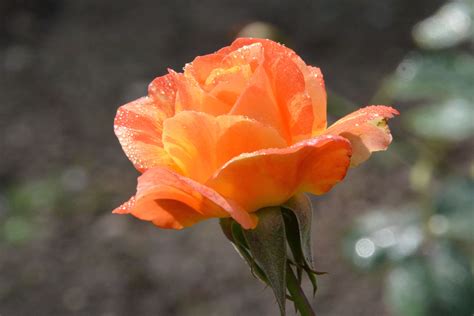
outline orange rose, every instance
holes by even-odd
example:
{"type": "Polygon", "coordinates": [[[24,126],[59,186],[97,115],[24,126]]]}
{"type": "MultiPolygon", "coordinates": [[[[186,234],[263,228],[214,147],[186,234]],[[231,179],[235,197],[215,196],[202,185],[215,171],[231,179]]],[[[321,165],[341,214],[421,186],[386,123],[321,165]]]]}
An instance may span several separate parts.
{"type": "Polygon", "coordinates": [[[356,165],[368,158],[371,152],[386,149],[392,139],[385,121],[399,112],[389,107],[381,106],[365,107],[345,117],[326,129],[326,93],[320,69],[305,64],[302,59],[291,50],[270,40],[239,38],[230,45],[212,54],[201,56],[185,66],[183,74],[170,70],[168,74],[153,80],[148,89],[148,95],[120,107],[115,118],[115,132],[127,156],[142,174],[139,178],[136,195],[113,212],[122,214],[129,213],[143,220],[151,221],[159,227],[179,229],[209,218],[232,217],[246,229],[256,227],[257,217],[252,213],[263,207],[281,205],[299,191],[322,195],[343,179],[350,164],[356,165]]]}

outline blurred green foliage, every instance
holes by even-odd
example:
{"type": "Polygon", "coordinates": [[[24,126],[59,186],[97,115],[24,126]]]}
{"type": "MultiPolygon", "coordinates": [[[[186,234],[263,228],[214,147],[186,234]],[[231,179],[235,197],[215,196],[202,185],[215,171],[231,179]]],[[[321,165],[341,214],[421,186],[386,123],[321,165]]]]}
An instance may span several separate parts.
{"type": "Polygon", "coordinates": [[[3,216],[6,219],[0,223],[0,239],[9,243],[17,244],[29,240],[34,237],[37,230],[36,225],[38,215],[37,210],[43,210],[52,208],[56,204],[60,197],[61,189],[58,182],[51,179],[42,179],[11,187],[6,193],[4,199],[5,208],[3,216]]]}
{"type": "Polygon", "coordinates": [[[437,222],[430,222],[432,228],[441,226],[441,232],[445,233],[448,237],[468,242],[474,242],[474,182],[472,179],[454,178],[444,182],[445,186],[437,198],[434,218],[438,218],[437,222]]]}
{"type": "Polygon", "coordinates": [[[413,30],[414,40],[420,48],[406,57],[400,64],[395,73],[388,78],[375,98],[391,104],[399,103],[410,108],[402,111],[403,128],[400,142],[406,143],[394,147],[402,158],[407,150],[415,153],[416,160],[406,162],[412,165],[410,180],[416,198],[410,205],[402,205],[396,210],[370,210],[355,221],[344,242],[344,250],[356,267],[368,271],[383,267],[387,272],[385,298],[393,314],[402,316],[449,315],[469,316],[474,314],[474,248],[474,179],[472,171],[473,157],[462,157],[461,166],[451,166],[444,161],[451,150],[472,144],[474,137],[474,15],[474,0],[461,0],[450,2],[441,7],[434,15],[417,24],[413,30]]]}
{"type": "Polygon", "coordinates": [[[406,57],[400,64],[395,73],[389,80],[386,88],[391,97],[395,96],[397,100],[412,101],[416,100],[431,101],[442,99],[461,98],[472,99],[474,96],[474,92],[472,88],[474,84],[474,57],[464,52],[441,51],[439,52],[427,52],[425,53],[415,52],[406,57]]]}
{"type": "Polygon", "coordinates": [[[51,225],[54,220],[65,214],[73,214],[77,209],[81,209],[81,216],[87,215],[87,210],[93,210],[106,194],[105,189],[95,189],[87,187],[88,177],[84,167],[78,166],[71,166],[59,172],[52,172],[48,177],[34,180],[29,179],[25,181],[10,185],[0,196],[0,242],[15,246],[20,245],[39,237],[44,232],[43,228],[51,225]]]}

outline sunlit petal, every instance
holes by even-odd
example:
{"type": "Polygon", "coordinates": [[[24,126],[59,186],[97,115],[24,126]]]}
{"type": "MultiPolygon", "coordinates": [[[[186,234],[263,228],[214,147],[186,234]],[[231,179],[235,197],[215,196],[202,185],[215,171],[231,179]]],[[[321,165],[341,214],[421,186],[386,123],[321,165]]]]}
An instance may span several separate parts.
{"type": "Polygon", "coordinates": [[[149,97],[153,99],[154,102],[167,117],[172,117],[175,113],[175,105],[176,93],[177,89],[175,80],[171,74],[168,74],[163,76],[155,78],[148,86],[148,93],[149,97]]]}
{"type": "Polygon", "coordinates": [[[202,89],[202,88],[194,78],[183,74],[170,71],[176,83],[177,91],[175,105],[175,112],[177,113],[183,111],[198,111],[210,114],[215,116],[227,113],[230,110],[231,106],[225,103],[202,89]]]}
{"type": "Polygon", "coordinates": [[[385,150],[392,141],[392,137],[386,121],[400,113],[396,110],[386,106],[367,106],[356,111],[348,115],[337,121],[326,130],[324,134],[331,135],[339,135],[345,137],[351,142],[353,149],[353,154],[351,162],[351,166],[355,166],[368,159],[372,152],[377,151],[385,150]]]}
{"type": "Polygon", "coordinates": [[[217,191],[225,197],[233,200],[250,212],[266,206],[280,205],[297,192],[310,192],[316,194],[322,194],[329,190],[338,182],[344,178],[350,162],[351,149],[350,144],[345,138],[336,136],[322,136],[299,142],[289,147],[276,149],[265,149],[253,153],[240,155],[226,163],[206,184],[217,191]]]}
{"type": "Polygon", "coordinates": [[[132,198],[114,211],[114,213],[124,214],[129,213],[143,220],[151,221],[158,226],[164,228],[180,229],[194,224],[205,219],[215,217],[232,217],[244,227],[249,228],[255,227],[257,221],[256,217],[243,210],[239,205],[232,201],[225,199],[212,189],[188,178],[182,176],[168,169],[162,168],[154,168],[147,171],[138,179],[137,194],[132,198]]]}
{"type": "Polygon", "coordinates": [[[158,166],[167,166],[171,168],[176,168],[173,162],[163,148],[162,139],[163,122],[167,117],[165,111],[150,97],[143,97],[127,104],[119,108],[116,115],[114,125],[114,130],[125,153],[137,169],[141,171],[158,166]]]}
{"type": "Polygon", "coordinates": [[[166,121],[164,126],[163,135],[164,148],[183,172],[183,174],[197,181],[204,182],[221,166],[232,158],[242,153],[251,152],[264,148],[284,147],[286,144],[273,127],[266,126],[257,121],[242,116],[226,115],[215,117],[205,113],[185,111],[166,121]]]}
{"type": "Polygon", "coordinates": [[[307,71],[303,71],[304,76],[305,74],[306,88],[311,98],[312,102],[314,119],[313,124],[312,130],[314,135],[318,135],[327,128],[327,97],[323,75],[320,69],[316,67],[306,66],[307,71]]]}

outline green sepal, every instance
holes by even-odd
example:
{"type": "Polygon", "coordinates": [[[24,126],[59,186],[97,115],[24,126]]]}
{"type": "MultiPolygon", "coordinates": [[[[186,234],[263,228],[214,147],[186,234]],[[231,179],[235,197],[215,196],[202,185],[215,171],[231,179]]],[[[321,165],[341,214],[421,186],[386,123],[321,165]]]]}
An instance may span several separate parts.
{"type": "Polygon", "coordinates": [[[315,316],[313,311],[311,305],[304,294],[303,290],[302,290],[300,282],[296,277],[292,270],[291,266],[288,262],[287,267],[287,287],[295,308],[295,311],[297,311],[303,316],[315,316]]]}
{"type": "Polygon", "coordinates": [[[311,237],[312,211],[311,202],[307,195],[303,194],[300,194],[293,197],[283,205],[283,211],[287,233],[287,239],[295,261],[297,279],[300,285],[301,284],[303,271],[306,273],[312,285],[313,291],[313,297],[316,293],[317,289],[317,282],[316,275],[321,274],[314,270],[314,266],[312,254],[311,237]]]}
{"type": "Polygon", "coordinates": [[[259,218],[259,225],[254,230],[245,230],[231,218],[221,219],[220,223],[223,231],[226,236],[240,255],[248,264],[254,276],[258,278],[272,288],[280,308],[281,315],[285,315],[285,299],[292,301],[296,309],[303,315],[314,315],[310,305],[303,293],[301,286],[303,271],[307,274],[313,287],[313,295],[317,290],[316,275],[321,273],[314,270],[311,249],[311,221],[312,213],[310,201],[304,194],[293,198],[281,207],[264,208],[255,213],[259,218]],[[286,243],[288,243],[292,256],[287,259],[287,250],[286,243]],[[293,268],[296,275],[292,272],[293,268]]]}
{"type": "Polygon", "coordinates": [[[231,227],[234,220],[233,219],[229,217],[230,218],[221,218],[219,221],[219,223],[223,232],[226,237],[230,242],[234,243],[234,239],[233,239],[231,227]]]}
{"type": "Polygon", "coordinates": [[[257,264],[250,253],[248,247],[247,243],[243,235],[241,226],[232,219],[230,218],[220,218],[220,225],[224,234],[232,244],[234,248],[237,252],[247,263],[250,268],[252,275],[260,280],[265,284],[269,285],[268,280],[265,275],[263,271],[257,264]]]}
{"type": "Polygon", "coordinates": [[[301,240],[300,242],[298,223],[296,217],[291,210],[285,209],[283,207],[282,212],[285,224],[285,228],[287,237],[287,241],[293,257],[292,261],[289,257],[288,259],[289,263],[294,266],[295,266],[297,275],[298,282],[301,284],[302,278],[303,267],[307,266],[306,265],[302,249],[301,248],[301,240]]]}
{"type": "Polygon", "coordinates": [[[307,275],[312,285],[313,291],[313,297],[315,296],[318,288],[316,274],[318,274],[313,271],[308,269],[305,269],[307,275]]]}
{"type": "Polygon", "coordinates": [[[281,209],[278,207],[270,207],[259,210],[256,214],[259,218],[259,223],[255,229],[247,230],[242,231],[249,247],[250,252],[257,263],[262,269],[266,276],[270,286],[274,292],[277,301],[280,308],[281,315],[285,315],[286,289],[286,265],[287,261],[286,254],[286,240],[285,227],[281,209]]]}
{"type": "MultiPolygon", "coordinates": [[[[286,227],[292,227],[292,234],[288,233],[288,241],[292,243],[294,247],[290,244],[293,254],[297,253],[296,257],[303,256],[305,265],[314,271],[314,266],[313,262],[311,240],[312,209],[311,202],[307,195],[303,194],[298,194],[294,196],[283,205],[283,208],[291,212],[286,212],[285,221],[289,226],[286,227]]],[[[297,258],[294,259],[300,262],[297,258]]]]}

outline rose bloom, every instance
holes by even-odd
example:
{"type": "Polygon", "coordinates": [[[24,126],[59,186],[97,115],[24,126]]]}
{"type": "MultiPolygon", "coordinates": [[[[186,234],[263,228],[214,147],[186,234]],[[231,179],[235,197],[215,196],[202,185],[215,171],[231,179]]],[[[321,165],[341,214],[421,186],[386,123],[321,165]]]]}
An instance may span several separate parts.
{"type": "Polygon", "coordinates": [[[254,228],[259,220],[254,212],[264,207],[280,205],[297,193],[308,192],[319,195],[325,193],[344,177],[349,167],[357,165],[368,158],[372,152],[386,149],[392,138],[385,120],[399,113],[392,108],[384,106],[369,106],[353,112],[327,128],[326,109],[326,93],[322,74],[319,68],[309,66],[293,51],[270,40],[247,38],[239,38],[230,45],[212,54],[198,57],[184,67],[183,74],[172,71],[152,81],[148,88],[148,95],[120,107],[115,118],[115,132],[127,156],[142,174],[139,178],[136,195],[113,212],[121,214],[130,214],[163,228],[182,229],[205,219],[231,217],[247,229],[254,228]]]}

